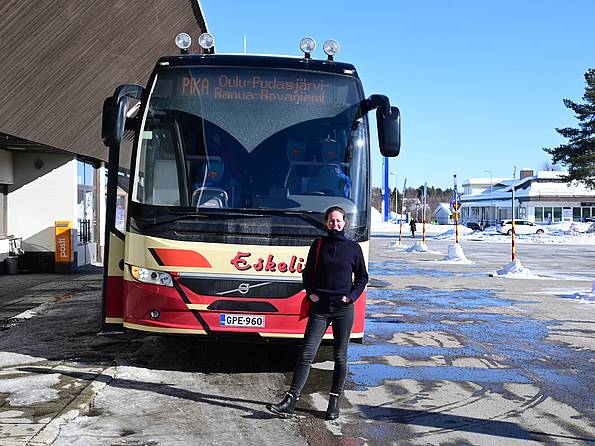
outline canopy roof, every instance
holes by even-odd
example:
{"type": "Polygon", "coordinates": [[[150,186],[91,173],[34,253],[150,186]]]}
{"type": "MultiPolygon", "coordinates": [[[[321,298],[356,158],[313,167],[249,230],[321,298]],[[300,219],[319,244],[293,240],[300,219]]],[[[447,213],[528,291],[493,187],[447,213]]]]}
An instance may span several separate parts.
{"type": "Polygon", "coordinates": [[[107,149],[101,141],[101,118],[103,101],[119,85],[125,83],[145,84],[156,61],[162,56],[179,53],[173,41],[176,34],[183,31],[189,33],[195,42],[206,26],[198,0],[155,0],[149,1],[119,0],[39,0],[35,1],[5,0],[0,4],[0,57],[2,61],[2,75],[0,79],[0,149],[10,150],[43,151],[54,149],[78,154],[95,160],[107,160],[107,149]]]}

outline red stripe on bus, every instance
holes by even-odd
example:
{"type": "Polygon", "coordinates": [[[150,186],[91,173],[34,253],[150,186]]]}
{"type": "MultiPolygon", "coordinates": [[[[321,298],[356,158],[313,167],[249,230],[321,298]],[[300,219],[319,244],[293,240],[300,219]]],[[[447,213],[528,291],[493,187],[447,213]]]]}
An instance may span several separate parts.
{"type": "Polygon", "coordinates": [[[204,256],[195,251],[179,249],[155,248],[154,251],[161,261],[164,266],[193,267],[211,268],[212,266],[204,256]]]}

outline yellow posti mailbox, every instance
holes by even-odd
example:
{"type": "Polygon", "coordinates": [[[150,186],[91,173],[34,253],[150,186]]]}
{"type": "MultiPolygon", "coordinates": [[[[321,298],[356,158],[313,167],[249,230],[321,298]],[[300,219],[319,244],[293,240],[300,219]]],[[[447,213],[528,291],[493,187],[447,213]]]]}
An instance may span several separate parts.
{"type": "Polygon", "coordinates": [[[74,253],[72,223],[71,221],[55,221],[55,263],[56,265],[55,272],[73,272],[74,262],[74,253]]]}

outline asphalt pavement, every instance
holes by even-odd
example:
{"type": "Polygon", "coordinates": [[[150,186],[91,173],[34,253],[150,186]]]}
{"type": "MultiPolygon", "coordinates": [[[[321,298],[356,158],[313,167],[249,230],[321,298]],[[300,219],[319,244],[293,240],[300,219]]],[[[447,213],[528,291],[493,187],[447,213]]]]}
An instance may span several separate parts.
{"type": "Polygon", "coordinates": [[[336,422],[323,421],[333,360],[330,347],[321,349],[298,407],[297,416],[288,420],[274,418],[263,406],[281,397],[289,384],[296,353],[295,346],[203,342],[192,336],[159,336],[136,333],[98,334],[101,275],[99,268],[72,275],[0,275],[0,445],[130,445],[241,444],[392,445],[493,444],[520,445],[553,444],[595,444],[595,387],[591,380],[595,370],[595,304],[579,298],[591,291],[595,248],[582,246],[520,245],[516,250],[524,265],[538,274],[532,279],[491,278],[489,274],[511,260],[507,245],[476,242],[462,244],[470,264],[442,261],[451,241],[427,241],[434,253],[407,253],[389,237],[372,238],[369,268],[375,286],[369,288],[365,343],[350,346],[350,374],[341,403],[342,415],[336,422]]]}

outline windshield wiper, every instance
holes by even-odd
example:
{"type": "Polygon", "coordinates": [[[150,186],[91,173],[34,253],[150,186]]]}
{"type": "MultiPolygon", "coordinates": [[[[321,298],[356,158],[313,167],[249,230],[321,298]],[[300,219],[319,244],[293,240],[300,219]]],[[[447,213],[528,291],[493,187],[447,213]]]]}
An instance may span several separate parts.
{"type": "Polygon", "coordinates": [[[205,212],[202,209],[200,213],[194,212],[173,212],[171,211],[162,218],[154,217],[151,222],[146,223],[151,227],[153,227],[165,224],[178,222],[179,221],[189,219],[202,219],[211,218],[214,216],[222,218],[251,218],[266,217],[266,215],[253,213],[246,213],[234,211],[214,212],[205,212]]]}
{"type": "Polygon", "coordinates": [[[313,217],[307,213],[294,211],[280,210],[276,210],[266,209],[265,212],[273,216],[281,216],[294,217],[298,218],[316,228],[321,230],[326,231],[325,227],[323,222],[313,217]]]}
{"type": "Polygon", "coordinates": [[[183,220],[202,219],[206,219],[215,217],[223,219],[257,218],[274,217],[272,216],[283,217],[293,217],[301,220],[318,229],[325,231],[324,223],[308,214],[302,212],[281,210],[261,209],[250,209],[234,211],[227,210],[217,211],[207,210],[201,209],[201,213],[193,212],[169,212],[161,218],[157,216],[150,219],[145,220],[149,227],[159,226],[164,224],[173,223],[183,220]]]}

